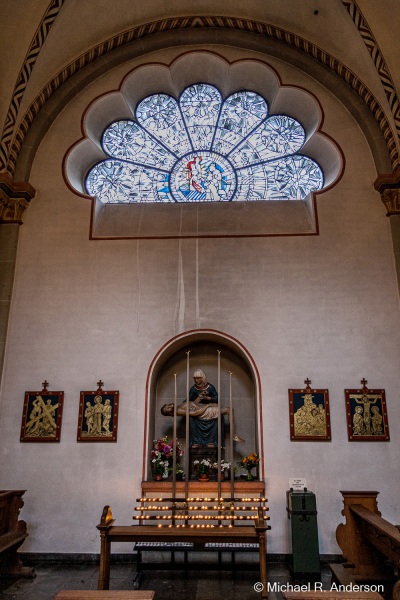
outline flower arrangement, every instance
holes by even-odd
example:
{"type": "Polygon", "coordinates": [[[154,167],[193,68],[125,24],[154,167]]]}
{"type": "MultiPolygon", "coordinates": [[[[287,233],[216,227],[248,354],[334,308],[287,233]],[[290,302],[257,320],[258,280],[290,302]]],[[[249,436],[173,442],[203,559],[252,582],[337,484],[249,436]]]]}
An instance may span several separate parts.
{"type": "Polygon", "coordinates": [[[237,463],[237,466],[243,468],[247,470],[247,480],[250,481],[253,479],[253,475],[251,474],[251,470],[258,465],[260,461],[258,453],[251,453],[251,454],[241,459],[242,460],[237,463]]]}
{"type": "Polygon", "coordinates": [[[151,461],[152,471],[154,475],[164,475],[166,471],[168,473],[169,464],[169,460],[164,460],[159,456],[159,452],[157,451],[152,451],[152,456],[154,453],[154,455],[151,459],[151,461]]]}
{"type": "Polygon", "coordinates": [[[220,463],[216,462],[212,464],[212,468],[215,473],[215,475],[218,479],[218,470],[220,473],[220,477],[221,481],[225,479],[226,476],[228,476],[228,473],[231,467],[231,463],[221,459],[220,463]]]}
{"type": "Polygon", "coordinates": [[[178,479],[182,479],[185,473],[180,464],[178,462],[176,465],[176,476],[178,479]]]}
{"type": "Polygon", "coordinates": [[[204,476],[208,476],[213,466],[213,463],[209,460],[204,458],[200,461],[198,460],[194,460],[193,463],[196,473],[198,477],[204,476]]]}
{"type": "MultiPolygon", "coordinates": [[[[223,460],[221,460],[220,465],[220,471],[223,472],[224,472],[230,469],[231,467],[231,463],[223,460]]],[[[216,463],[213,463],[213,468],[218,471],[218,462],[214,462],[216,463]]]]}
{"type": "Polygon", "coordinates": [[[183,456],[183,450],[178,440],[174,447],[174,440],[169,440],[167,436],[153,441],[153,448],[150,454],[151,467],[153,474],[168,474],[168,470],[172,467],[172,461],[175,448],[177,458],[183,456]]]}

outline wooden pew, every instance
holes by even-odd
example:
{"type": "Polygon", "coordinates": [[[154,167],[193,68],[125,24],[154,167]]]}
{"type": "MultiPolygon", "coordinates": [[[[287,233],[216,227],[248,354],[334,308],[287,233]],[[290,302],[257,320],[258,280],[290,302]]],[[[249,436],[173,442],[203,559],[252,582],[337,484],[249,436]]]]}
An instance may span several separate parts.
{"type": "Polygon", "coordinates": [[[20,547],[28,535],[26,524],[24,521],[18,519],[20,511],[24,504],[22,497],[26,490],[0,490],[0,577],[35,577],[33,568],[24,567],[19,559],[17,552],[20,547]]]}
{"type": "MultiPolygon", "coordinates": [[[[346,523],[338,526],[336,532],[336,537],[343,554],[345,560],[343,564],[330,564],[333,580],[341,585],[352,585],[364,581],[387,582],[387,585],[393,584],[395,577],[393,568],[388,565],[389,560],[397,570],[400,566],[400,533],[399,528],[382,518],[377,505],[377,496],[379,492],[374,491],[368,492],[342,491],[344,506],[342,513],[346,519],[346,523]]],[[[393,590],[393,598],[400,600],[400,582],[396,581],[393,590]]]]}
{"type": "Polygon", "coordinates": [[[204,497],[190,498],[143,498],[138,499],[137,514],[134,518],[136,525],[130,526],[116,526],[109,505],[104,508],[100,523],[97,527],[100,531],[101,539],[100,570],[98,589],[109,589],[111,543],[116,542],[127,542],[131,543],[146,542],[164,542],[168,544],[176,542],[193,542],[196,550],[204,550],[209,543],[226,544],[227,551],[231,551],[230,544],[244,544],[257,543],[260,566],[260,581],[263,585],[262,598],[268,598],[266,558],[266,531],[271,528],[267,525],[268,518],[265,513],[267,510],[265,498],[225,498],[221,499],[204,497]]]}

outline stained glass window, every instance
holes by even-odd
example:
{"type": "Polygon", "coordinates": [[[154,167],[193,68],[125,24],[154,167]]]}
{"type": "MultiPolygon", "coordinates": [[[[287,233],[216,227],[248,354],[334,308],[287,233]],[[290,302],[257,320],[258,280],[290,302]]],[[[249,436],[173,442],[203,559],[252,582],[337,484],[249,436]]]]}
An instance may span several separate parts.
{"type": "Polygon", "coordinates": [[[306,140],[304,129],[296,119],[286,115],[269,115],[267,102],[263,97],[252,91],[236,92],[224,100],[216,86],[200,83],[188,87],[181,95],[178,101],[166,94],[154,94],[142,100],[136,108],[135,120],[122,120],[108,125],[102,137],[102,149],[108,157],[91,167],[86,177],[85,186],[88,193],[96,197],[103,203],[124,203],[295,200],[304,199],[310,192],[322,189],[324,181],[323,171],[316,161],[300,152],[306,140]]]}

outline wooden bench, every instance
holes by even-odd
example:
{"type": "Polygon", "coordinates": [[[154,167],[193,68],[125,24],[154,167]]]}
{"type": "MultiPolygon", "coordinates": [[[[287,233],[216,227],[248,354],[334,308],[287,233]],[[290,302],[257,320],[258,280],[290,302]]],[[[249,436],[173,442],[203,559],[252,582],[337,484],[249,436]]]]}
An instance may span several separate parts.
{"type": "MultiPolygon", "coordinates": [[[[135,544],[164,543],[168,545],[178,543],[193,544],[193,548],[184,548],[199,551],[222,551],[221,546],[228,551],[244,549],[248,544],[259,544],[254,549],[259,555],[260,580],[263,585],[262,597],[267,598],[266,539],[266,531],[271,528],[266,524],[269,518],[266,514],[267,508],[265,498],[213,498],[207,497],[185,498],[155,498],[143,497],[137,500],[136,514],[133,518],[137,523],[132,526],[115,526],[110,507],[105,507],[98,527],[101,537],[100,571],[98,585],[98,589],[109,589],[111,543],[116,542],[130,542],[135,544]]],[[[163,549],[160,545],[159,550],[163,549]]]]}
{"type": "Polygon", "coordinates": [[[353,586],[363,582],[379,582],[388,588],[394,585],[393,590],[393,598],[400,600],[400,582],[396,578],[394,570],[400,568],[400,533],[399,528],[382,518],[377,506],[377,491],[370,492],[342,491],[344,502],[344,508],[342,512],[346,519],[346,523],[338,526],[336,532],[336,537],[343,554],[344,562],[340,564],[330,564],[333,580],[340,585],[353,586]]]}
{"type": "Polygon", "coordinates": [[[20,511],[24,504],[22,497],[26,490],[0,490],[0,577],[35,577],[33,568],[24,567],[18,556],[17,551],[28,535],[26,524],[24,521],[18,519],[20,511]]]}

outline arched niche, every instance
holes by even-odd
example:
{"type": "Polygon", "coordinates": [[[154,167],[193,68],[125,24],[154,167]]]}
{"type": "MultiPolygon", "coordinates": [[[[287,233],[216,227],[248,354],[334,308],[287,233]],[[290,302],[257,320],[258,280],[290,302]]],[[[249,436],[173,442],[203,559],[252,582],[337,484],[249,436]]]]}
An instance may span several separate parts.
{"type": "MultiPolygon", "coordinates": [[[[176,377],[177,402],[182,403],[186,397],[189,364],[189,386],[193,385],[193,372],[200,367],[206,374],[208,381],[218,387],[218,352],[220,357],[220,379],[219,402],[222,407],[229,407],[230,385],[232,390],[232,403],[235,413],[237,433],[245,439],[244,443],[234,444],[233,464],[253,451],[258,452],[261,460],[259,470],[260,479],[264,480],[262,428],[261,391],[258,371],[254,361],[247,349],[236,339],[224,333],[212,330],[197,330],[184,333],[172,339],[162,347],[152,361],[147,377],[146,406],[147,423],[143,457],[143,480],[150,479],[150,465],[149,456],[154,440],[164,436],[173,437],[173,419],[162,415],[160,411],[163,404],[175,401],[175,373],[176,377]]],[[[177,417],[177,437],[186,450],[185,435],[185,417],[177,417]]],[[[229,451],[230,426],[227,421],[225,433],[225,460],[233,461],[229,451]]]]}

